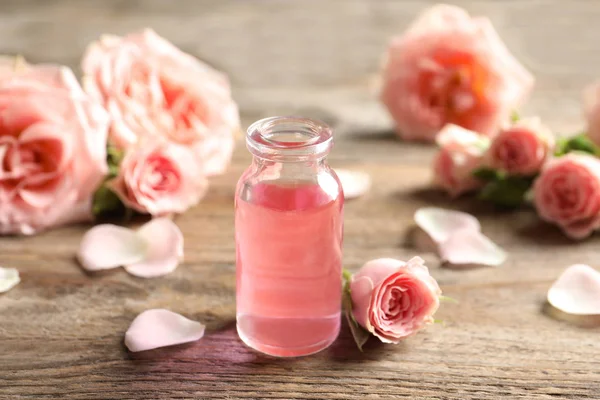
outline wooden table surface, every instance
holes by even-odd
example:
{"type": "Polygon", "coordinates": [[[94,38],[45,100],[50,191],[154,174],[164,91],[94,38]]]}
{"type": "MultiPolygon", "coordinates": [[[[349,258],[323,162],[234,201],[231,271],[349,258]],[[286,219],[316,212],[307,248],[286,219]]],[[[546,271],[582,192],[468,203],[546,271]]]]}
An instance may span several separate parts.
{"type": "MultiPolygon", "coordinates": [[[[67,227],[29,238],[0,238],[0,265],[19,268],[23,283],[0,297],[0,399],[152,399],[156,398],[259,399],[600,399],[600,353],[598,320],[568,320],[551,313],[545,303],[546,290],[565,267],[576,262],[599,266],[600,236],[578,243],[567,240],[556,228],[540,223],[532,210],[501,212],[468,198],[453,202],[428,187],[432,147],[403,143],[393,137],[389,119],[373,94],[372,85],[388,36],[401,31],[429,1],[277,0],[162,0],[0,0],[0,53],[21,53],[33,62],[48,61],[64,63],[76,68],[86,43],[107,31],[120,34],[150,26],[183,48],[230,74],[245,126],[257,118],[278,114],[302,114],[327,120],[336,130],[336,146],[330,157],[332,165],[360,168],[372,174],[374,188],[366,197],[346,203],[344,265],[353,271],[369,259],[386,256],[406,259],[418,253],[407,238],[415,209],[432,204],[465,210],[480,217],[484,232],[511,254],[504,267],[461,270],[442,268],[434,254],[423,255],[446,295],[458,299],[459,304],[443,304],[437,317],[445,321],[395,346],[369,342],[363,355],[356,349],[346,329],[332,347],[318,355],[297,359],[276,359],[256,354],[243,345],[235,333],[235,279],[233,225],[234,183],[250,159],[241,141],[229,172],[213,181],[211,191],[199,206],[176,219],[185,236],[185,261],[172,275],[144,281],[118,270],[89,276],[79,268],[73,257],[86,226],[67,227]],[[207,336],[195,343],[131,355],[123,345],[124,332],[138,312],[162,306],[208,324],[207,336]]],[[[585,83],[600,77],[600,5],[592,0],[455,1],[473,13],[489,15],[510,48],[537,77],[537,87],[524,112],[540,114],[558,134],[582,128],[579,94],[585,83]]]]}

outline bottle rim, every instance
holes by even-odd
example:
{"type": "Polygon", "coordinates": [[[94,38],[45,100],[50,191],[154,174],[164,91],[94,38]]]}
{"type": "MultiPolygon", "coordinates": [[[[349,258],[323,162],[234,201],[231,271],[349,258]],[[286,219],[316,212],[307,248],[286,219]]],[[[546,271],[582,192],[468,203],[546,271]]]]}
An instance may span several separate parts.
{"type": "Polygon", "coordinates": [[[298,116],[275,116],[262,119],[255,122],[248,127],[246,137],[246,143],[249,150],[253,155],[265,159],[283,161],[306,161],[325,157],[329,152],[333,144],[333,133],[331,128],[322,121],[298,116]]]}

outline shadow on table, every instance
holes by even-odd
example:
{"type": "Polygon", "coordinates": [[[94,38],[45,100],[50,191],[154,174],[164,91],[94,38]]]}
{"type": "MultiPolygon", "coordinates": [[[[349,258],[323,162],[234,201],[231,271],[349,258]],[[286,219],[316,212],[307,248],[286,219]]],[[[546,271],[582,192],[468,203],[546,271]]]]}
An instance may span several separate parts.
{"type": "Polygon", "coordinates": [[[575,315],[566,313],[554,307],[546,301],[542,304],[541,308],[541,312],[545,314],[554,319],[566,322],[572,325],[582,328],[595,328],[600,327],[600,315],[575,315]]]}
{"type": "Polygon", "coordinates": [[[475,216],[505,216],[510,215],[516,211],[514,209],[502,208],[495,206],[491,203],[480,200],[474,195],[467,195],[456,198],[452,198],[446,193],[439,189],[431,187],[423,187],[407,192],[397,192],[396,197],[403,199],[408,199],[422,203],[421,206],[445,208],[466,212],[475,216]]]}
{"type": "Polygon", "coordinates": [[[493,218],[487,222],[493,221],[499,225],[506,225],[508,229],[524,243],[533,243],[541,245],[555,246],[572,245],[577,242],[570,239],[555,226],[540,220],[534,209],[521,208],[513,209],[498,207],[490,203],[482,201],[473,196],[464,196],[454,199],[449,198],[447,194],[440,190],[429,187],[425,187],[408,192],[398,192],[396,196],[404,199],[408,198],[420,202],[422,207],[436,207],[452,209],[469,213],[476,217],[493,218]]]}
{"type": "Polygon", "coordinates": [[[394,142],[396,145],[401,144],[408,144],[420,147],[431,147],[431,144],[420,143],[416,142],[406,142],[398,139],[396,133],[392,130],[387,129],[385,130],[375,130],[349,127],[344,130],[344,136],[348,139],[359,142],[363,142],[367,141],[374,142],[394,142]]]}
{"type": "MultiPolygon", "coordinates": [[[[339,362],[344,362],[345,368],[351,363],[361,363],[376,360],[383,357],[391,349],[373,337],[365,345],[362,352],[357,348],[344,321],[339,338],[330,347],[319,353],[305,357],[289,358],[272,357],[255,351],[244,344],[237,335],[235,324],[223,325],[222,329],[207,333],[204,338],[195,342],[136,353],[132,353],[123,348],[131,363],[131,373],[146,375],[163,373],[229,374],[254,376],[266,374],[279,374],[305,370],[309,371],[335,369],[339,362]]],[[[395,353],[404,351],[406,347],[402,343],[391,348],[395,353]]]]}
{"type": "MultiPolygon", "coordinates": [[[[345,318],[342,318],[342,325],[340,334],[336,341],[326,350],[323,353],[323,357],[329,360],[336,361],[354,361],[359,362],[369,360],[375,360],[383,357],[386,352],[386,346],[380,340],[375,337],[370,337],[363,347],[363,352],[359,350],[353,338],[345,318]]],[[[395,351],[403,351],[404,343],[394,346],[395,351]]]]}
{"type": "Polygon", "coordinates": [[[569,238],[555,226],[537,219],[536,220],[515,231],[516,235],[523,239],[537,244],[553,246],[571,246],[578,242],[569,238]]]}

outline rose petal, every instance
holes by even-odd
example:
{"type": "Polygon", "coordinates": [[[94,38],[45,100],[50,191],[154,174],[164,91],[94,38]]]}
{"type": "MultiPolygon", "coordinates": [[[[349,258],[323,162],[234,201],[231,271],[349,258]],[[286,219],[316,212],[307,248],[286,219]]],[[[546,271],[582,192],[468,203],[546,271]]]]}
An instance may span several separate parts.
{"type": "Polygon", "coordinates": [[[397,259],[387,258],[380,258],[369,261],[363,265],[357,273],[353,275],[353,279],[356,280],[363,277],[368,277],[371,282],[371,291],[374,286],[378,286],[383,281],[391,274],[403,267],[406,263],[397,259]]]}
{"type": "Polygon", "coordinates": [[[469,146],[473,146],[477,148],[486,149],[490,144],[491,140],[487,137],[470,130],[464,128],[453,124],[446,124],[436,136],[436,144],[440,147],[448,146],[453,144],[467,147],[469,146]]]}
{"type": "Polygon", "coordinates": [[[442,259],[452,264],[471,264],[495,266],[499,266],[506,260],[507,256],[506,252],[495,244],[487,237],[480,232],[471,228],[465,228],[452,233],[450,237],[439,245],[439,251],[442,259]]]}
{"type": "Polygon", "coordinates": [[[373,281],[367,276],[358,277],[354,275],[350,284],[350,289],[352,298],[353,306],[352,312],[357,323],[366,329],[368,320],[368,309],[369,301],[373,288],[373,281]]]}
{"type": "Polygon", "coordinates": [[[84,269],[92,271],[114,268],[127,264],[135,263],[144,259],[147,249],[146,241],[134,231],[130,229],[110,224],[103,224],[90,229],[84,236],[80,245],[77,257],[84,269]]]}
{"type": "Polygon", "coordinates": [[[365,194],[370,189],[371,183],[371,178],[367,173],[359,171],[352,171],[344,169],[334,169],[342,185],[345,199],[351,199],[359,197],[365,194]]]}
{"type": "Polygon", "coordinates": [[[181,315],[165,309],[152,309],[143,312],[136,317],[125,334],[125,344],[130,351],[137,352],[168,346],[195,341],[203,337],[205,329],[204,325],[200,323],[186,318],[181,315]]]}
{"type": "Polygon", "coordinates": [[[468,229],[474,231],[480,231],[481,227],[479,221],[473,216],[467,213],[439,208],[429,207],[425,207],[416,211],[414,218],[417,225],[422,229],[438,244],[446,241],[456,230],[468,229]]]}
{"type": "Polygon", "coordinates": [[[587,265],[578,264],[568,267],[554,283],[548,292],[547,297],[549,303],[556,308],[566,313],[578,315],[600,315],[600,272],[587,265]]]}
{"type": "Polygon", "coordinates": [[[11,268],[6,268],[0,267],[0,293],[6,292],[11,289],[19,283],[20,279],[18,270],[11,268]]]}
{"type": "Polygon", "coordinates": [[[169,273],[175,270],[183,256],[183,236],[179,228],[174,222],[167,218],[156,218],[144,225],[138,230],[137,235],[147,243],[148,251],[145,257],[141,260],[135,261],[124,266],[125,270],[129,273],[136,276],[146,278],[161,276],[169,273]]]}

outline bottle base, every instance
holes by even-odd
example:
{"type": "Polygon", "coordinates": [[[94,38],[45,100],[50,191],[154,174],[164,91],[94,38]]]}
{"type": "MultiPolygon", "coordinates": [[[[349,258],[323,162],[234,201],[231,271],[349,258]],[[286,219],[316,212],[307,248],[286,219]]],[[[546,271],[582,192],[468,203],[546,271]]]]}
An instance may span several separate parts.
{"type": "Polygon", "coordinates": [[[249,347],[259,352],[272,356],[286,358],[306,356],[317,353],[327,348],[336,340],[337,336],[330,339],[324,340],[314,344],[298,347],[281,347],[269,345],[255,341],[246,336],[240,328],[239,324],[236,326],[238,335],[243,342],[249,347]]]}

